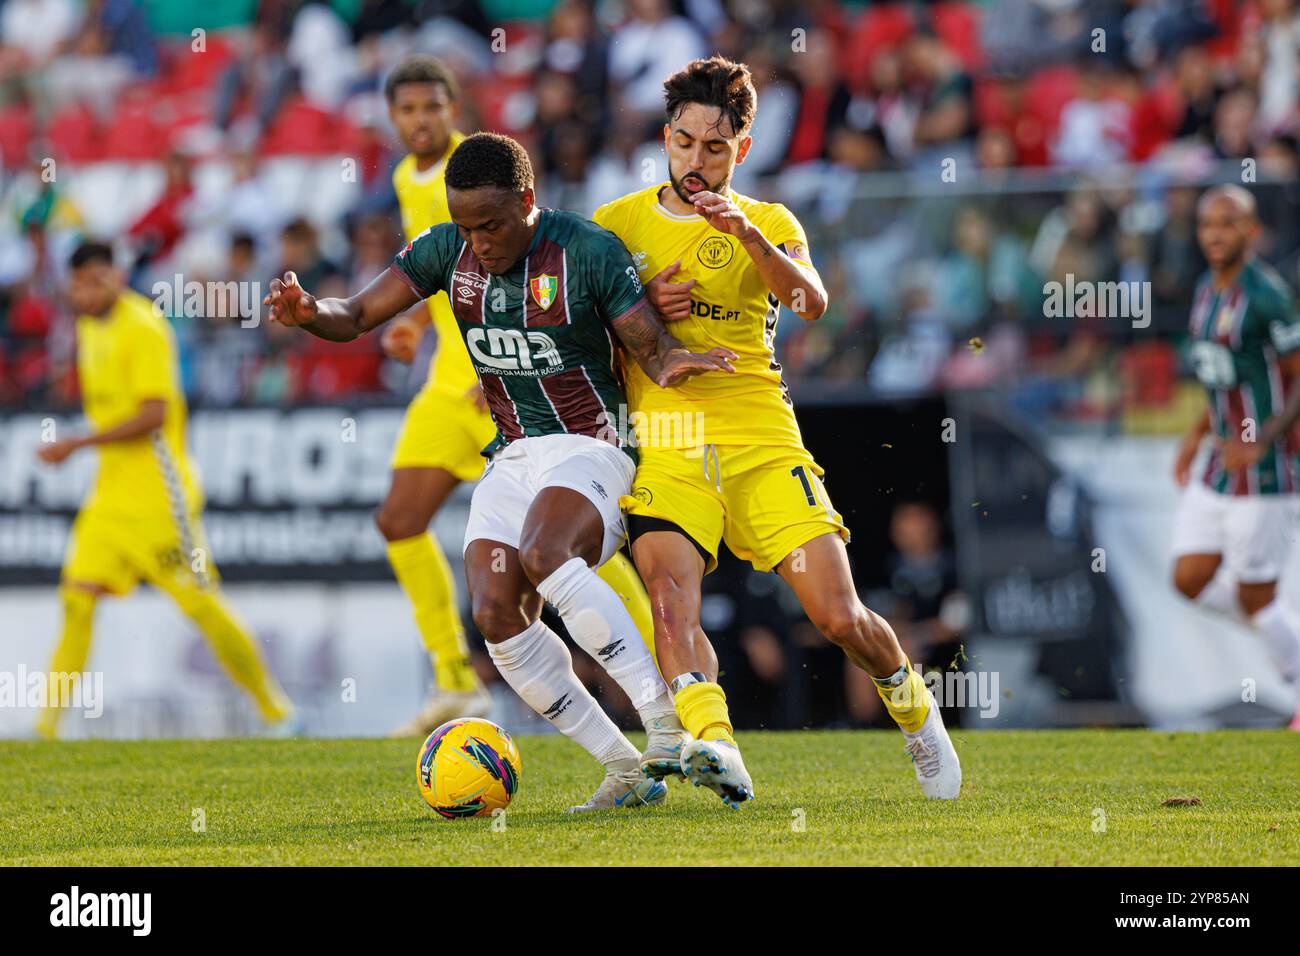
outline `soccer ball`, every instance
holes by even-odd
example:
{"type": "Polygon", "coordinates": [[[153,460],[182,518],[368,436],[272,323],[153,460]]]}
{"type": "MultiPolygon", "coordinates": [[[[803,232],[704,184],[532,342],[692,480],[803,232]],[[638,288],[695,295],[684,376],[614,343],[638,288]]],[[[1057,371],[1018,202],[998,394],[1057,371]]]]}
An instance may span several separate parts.
{"type": "Polygon", "coordinates": [[[494,809],[507,807],[518,788],[522,764],[518,749],[508,732],[490,721],[479,719],[453,719],[436,728],[422,744],[417,763],[417,782],[422,798],[440,815],[447,818],[490,815],[494,809]]]}

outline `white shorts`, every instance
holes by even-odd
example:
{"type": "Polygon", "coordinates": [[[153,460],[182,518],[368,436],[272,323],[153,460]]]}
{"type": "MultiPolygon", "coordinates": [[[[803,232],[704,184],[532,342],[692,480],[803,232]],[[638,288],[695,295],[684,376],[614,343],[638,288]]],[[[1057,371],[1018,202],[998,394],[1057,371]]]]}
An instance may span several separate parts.
{"type": "Polygon", "coordinates": [[[569,488],[585,496],[598,509],[604,524],[604,538],[600,563],[607,561],[622,544],[627,534],[619,498],[630,493],[636,465],[626,453],[599,439],[578,435],[547,435],[517,439],[493,456],[473,492],[464,540],[465,549],[473,540],[488,539],[518,549],[526,514],[541,489],[549,487],[569,488]]]}
{"type": "Polygon", "coordinates": [[[1198,481],[1192,481],[1183,493],[1176,518],[1172,550],[1176,557],[1189,554],[1220,554],[1226,568],[1241,582],[1250,584],[1277,581],[1287,563],[1289,552],[1297,537],[1296,514],[1297,501],[1294,495],[1233,496],[1215,492],[1198,481]]]}

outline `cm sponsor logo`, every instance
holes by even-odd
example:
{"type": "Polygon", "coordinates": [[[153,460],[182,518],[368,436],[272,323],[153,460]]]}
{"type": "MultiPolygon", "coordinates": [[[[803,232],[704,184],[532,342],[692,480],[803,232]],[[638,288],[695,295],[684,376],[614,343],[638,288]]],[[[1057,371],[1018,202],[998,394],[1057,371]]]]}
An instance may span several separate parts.
{"type": "Polygon", "coordinates": [[[562,360],[553,337],[541,332],[511,329],[475,327],[466,332],[466,344],[471,355],[477,363],[497,371],[517,371],[539,369],[551,369],[562,365],[562,360]]]}

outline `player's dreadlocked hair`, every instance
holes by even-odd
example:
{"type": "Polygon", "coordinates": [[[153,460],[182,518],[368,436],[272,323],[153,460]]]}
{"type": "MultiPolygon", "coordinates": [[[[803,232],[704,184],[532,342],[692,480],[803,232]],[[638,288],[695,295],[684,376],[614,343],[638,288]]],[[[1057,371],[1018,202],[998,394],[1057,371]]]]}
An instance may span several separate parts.
{"type": "Polygon", "coordinates": [[[493,186],[512,193],[518,193],[534,185],[533,171],[528,154],[520,144],[510,137],[495,133],[480,132],[467,137],[455,150],[447,162],[445,173],[446,187],[456,190],[468,190],[488,186],[493,186]]]}
{"type": "Polygon", "coordinates": [[[754,120],[757,104],[757,96],[748,66],[719,56],[691,61],[685,68],[670,76],[664,83],[667,116],[670,121],[676,118],[686,105],[693,103],[720,108],[723,118],[729,119],[736,134],[741,135],[747,133],[754,120]]]}
{"type": "Polygon", "coordinates": [[[431,56],[421,54],[408,57],[400,62],[387,77],[384,88],[386,100],[391,104],[394,99],[397,88],[406,83],[434,83],[442,85],[453,102],[458,101],[460,97],[459,85],[451,71],[439,60],[431,56]]]}

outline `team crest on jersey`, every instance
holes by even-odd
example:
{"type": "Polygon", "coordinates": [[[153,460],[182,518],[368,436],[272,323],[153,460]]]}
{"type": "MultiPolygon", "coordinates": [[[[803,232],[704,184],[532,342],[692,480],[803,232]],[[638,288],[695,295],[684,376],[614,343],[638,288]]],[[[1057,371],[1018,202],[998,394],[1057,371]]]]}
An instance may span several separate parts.
{"type": "Polygon", "coordinates": [[[735,250],[730,242],[726,237],[718,235],[710,237],[704,240],[697,251],[697,257],[704,266],[711,269],[720,269],[726,266],[731,260],[735,250]]]}
{"type": "Polygon", "coordinates": [[[547,310],[555,300],[558,287],[557,277],[549,274],[545,274],[531,278],[530,283],[530,291],[537,305],[543,310],[547,310]]]}

